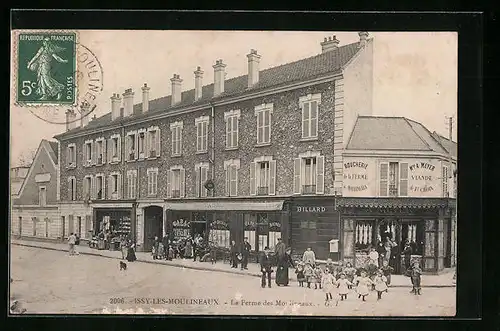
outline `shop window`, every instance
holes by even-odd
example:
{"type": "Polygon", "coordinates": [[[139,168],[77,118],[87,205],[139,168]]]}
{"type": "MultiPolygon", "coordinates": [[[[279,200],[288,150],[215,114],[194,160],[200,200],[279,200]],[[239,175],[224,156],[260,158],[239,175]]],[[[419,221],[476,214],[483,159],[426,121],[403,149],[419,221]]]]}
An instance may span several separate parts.
{"type": "Polygon", "coordinates": [[[374,246],[376,237],[375,236],[375,220],[370,220],[368,221],[358,221],[355,227],[355,249],[357,252],[366,251],[372,246],[374,246]]]}
{"type": "Polygon", "coordinates": [[[262,251],[266,246],[273,250],[277,243],[279,238],[281,238],[281,223],[273,220],[272,218],[272,214],[257,214],[257,220],[258,250],[262,251]]]}
{"type": "Polygon", "coordinates": [[[184,238],[186,238],[190,236],[190,221],[187,220],[183,218],[180,218],[172,222],[173,230],[173,234],[175,239],[184,238]]]}
{"type": "Polygon", "coordinates": [[[412,255],[423,255],[424,245],[424,223],[421,221],[413,221],[411,222],[403,222],[401,225],[401,244],[408,240],[412,248],[412,255]]]}
{"type": "Polygon", "coordinates": [[[217,218],[210,223],[209,240],[213,243],[218,247],[230,248],[230,236],[229,225],[227,221],[217,218]]]}

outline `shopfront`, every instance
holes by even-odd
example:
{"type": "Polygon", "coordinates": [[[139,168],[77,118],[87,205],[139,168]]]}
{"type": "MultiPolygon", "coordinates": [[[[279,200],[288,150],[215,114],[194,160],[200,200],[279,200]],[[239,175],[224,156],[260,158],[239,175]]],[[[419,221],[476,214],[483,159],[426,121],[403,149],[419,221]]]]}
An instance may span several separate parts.
{"type": "Polygon", "coordinates": [[[129,202],[128,203],[122,202],[118,203],[114,202],[109,203],[101,203],[92,205],[93,221],[93,235],[97,236],[102,233],[106,232],[110,232],[110,242],[117,242],[121,235],[125,235],[133,241],[135,241],[136,213],[135,202],[129,202]]]}
{"type": "Polygon", "coordinates": [[[324,259],[331,258],[335,261],[339,260],[340,256],[338,246],[336,250],[334,243],[339,241],[340,237],[339,213],[336,209],[335,202],[335,197],[306,197],[302,198],[295,198],[291,200],[290,208],[291,210],[291,240],[290,244],[292,247],[294,255],[301,256],[304,251],[309,247],[314,251],[317,259],[324,259]]]}
{"type": "Polygon", "coordinates": [[[411,245],[411,261],[419,261],[425,272],[438,272],[445,268],[451,254],[448,243],[450,239],[449,225],[451,221],[450,213],[453,208],[451,199],[431,198],[342,198],[337,205],[341,213],[341,258],[346,262],[351,262],[356,267],[365,266],[368,260],[368,255],[371,248],[376,248],[381,241],[386,247],[391,245],[389,263],[395,270],[395,274],[403,274],[405,270],[403,251],[406,241],[411,245]]]}
{"type": "Polygon", "coordinates": [[[242,243],[246,236],[249,240],[253,251],[262,251],[266,246],[271,248],[275,246],[279,238],[288,238],[288,211],[284,209],[284,201],[243,201],[232,201],[206,201],[166,202],[167,230],[174,238],[193,237],[197,234],[223,248],[229,248],[232,240],[238,244],[242,243]]]}

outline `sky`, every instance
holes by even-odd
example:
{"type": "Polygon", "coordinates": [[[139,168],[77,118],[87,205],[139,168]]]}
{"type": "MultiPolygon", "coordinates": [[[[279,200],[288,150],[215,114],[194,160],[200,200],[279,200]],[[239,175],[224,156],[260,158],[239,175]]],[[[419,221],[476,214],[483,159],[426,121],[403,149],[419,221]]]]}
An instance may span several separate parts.
{"type": "MultiPolygon", "coordinates": [[[[204,72],[203,85],[213,83],[213,65],[218,58],[226,64],[226,79],[247,74],[247,55],[251,49],[256,49],[261,56],[260,70],[320,54],[321,50],[320,42],[326,37],[335,35],[340,42],[340,46],[355,42],[359,39],[358,32],[240,31],[149,31],[115,30],[80,30],[79,35],[80,43],[92,51],[100,62],[103,70],[103,91],[96,99],[97,108],[94,113],[98,117],[110,112],[110,98],[113,93],[123,93],[125,89],[132,88],[135,92],[135,103],[141,102],[141,88],[145,82],[150,86],[150,100],[171,94],[170,78],[176,73],[183,79],[182,90],[194,89],[194,72],[199,65],[204,72]]],[[[422,123],[429,129],[448,137],[447,116],[454,116],[454,129],[457,122],[457,69],[458,43],[457,34],[452,32],[369,32],[369,37],[374,39],[374,85],[373,116],[403,116],[422,123]]],[[[65,131],[65,124],[50,124],[34,116],[30,109],[15,106],[15,71],[11,69],[11,107],[10,111],[11,165],[16,166],[21,155],[28,155],[37,148],[41,139],[53,140],[53,136],[65,131]]],[[[52,115],[59,122],[64,122],[64,109],[60,109],[54,114],[53,108],[31,110],[52,115]]],[[[457,131],[453,129],[453,140],[457,139],[457,131]]],[[[11,60],[11,68],[15,69],[15,62],[11,60]]]]}

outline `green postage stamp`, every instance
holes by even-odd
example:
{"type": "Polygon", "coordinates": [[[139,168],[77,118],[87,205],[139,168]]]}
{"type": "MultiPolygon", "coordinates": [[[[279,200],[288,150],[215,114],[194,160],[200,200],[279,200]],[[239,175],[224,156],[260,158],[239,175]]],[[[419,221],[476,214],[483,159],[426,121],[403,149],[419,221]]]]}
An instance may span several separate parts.
{"type": "Polygon", "coordinates": [[[76,90],[76,54],[77,34],[73,32],[22,32],[17,35],[16,69],[17,80],[16,85],[16,103],[24,105],[72,105],[77,101],[76,90]]]}

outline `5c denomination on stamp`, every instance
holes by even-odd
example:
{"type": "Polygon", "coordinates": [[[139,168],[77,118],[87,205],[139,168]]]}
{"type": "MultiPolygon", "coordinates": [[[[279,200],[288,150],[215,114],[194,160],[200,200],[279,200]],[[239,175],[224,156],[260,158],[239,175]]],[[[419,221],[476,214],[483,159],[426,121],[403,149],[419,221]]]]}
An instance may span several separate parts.
{"type": "Polygon", "coordinates": [[[76,32],[57,32],[20,32],[17,37],[17,67],[15,68],[17,77],[16,86],[16,102],[21,105],[74,105],[77,99],[76,92],[76,77],[77,67],[76,54],[77,36],[76,32]]]}

